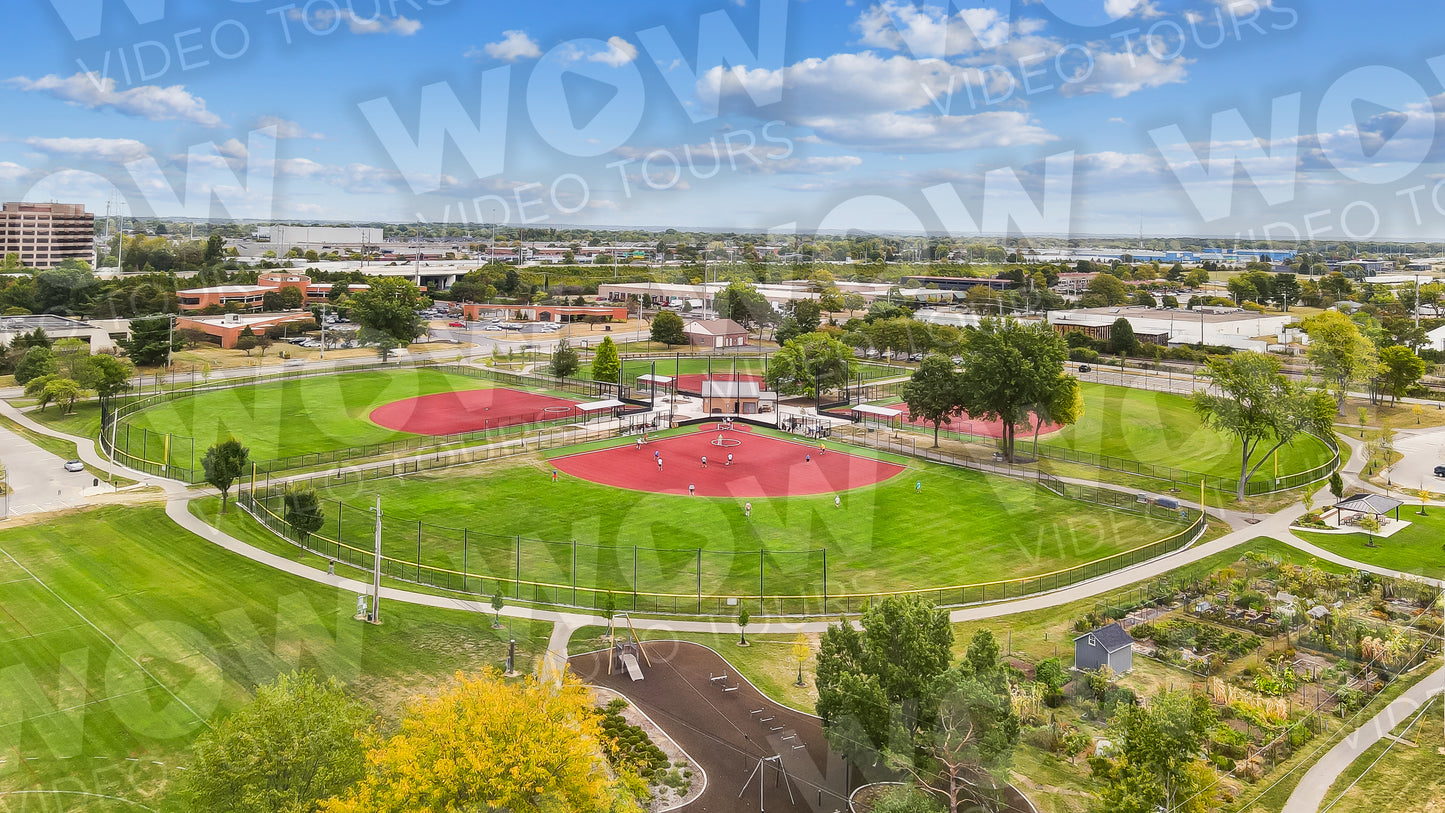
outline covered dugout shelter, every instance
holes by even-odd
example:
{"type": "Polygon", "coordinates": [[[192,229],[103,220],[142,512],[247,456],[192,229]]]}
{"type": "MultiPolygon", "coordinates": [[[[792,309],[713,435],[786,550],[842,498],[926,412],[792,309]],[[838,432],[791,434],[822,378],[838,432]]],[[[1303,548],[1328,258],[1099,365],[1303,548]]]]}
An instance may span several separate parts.
{"type": "Polygon", "coordinates": [[[850,411],[853,415],[854,421],[865,426],[885,427],[889,429],[895,429],[901,427],[901,417],[904,413],[900,409],[862,404],[851,407],[850,411]]]}

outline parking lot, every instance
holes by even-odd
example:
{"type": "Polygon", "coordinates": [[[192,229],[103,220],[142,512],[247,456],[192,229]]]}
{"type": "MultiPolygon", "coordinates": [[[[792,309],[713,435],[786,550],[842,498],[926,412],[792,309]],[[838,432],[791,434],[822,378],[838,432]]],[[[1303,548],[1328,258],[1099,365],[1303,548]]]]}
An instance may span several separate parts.
{"type": "Polygon", "coordinates": [[[63,469],[64,461],[7,429],[0,428],[0,449],[5,450],[0,460],[5,464],[10,491],[7,517],[55,510],[85,504],[82,490],[92,485],[94,476],[86,471],[68,472],[63,469]]]}

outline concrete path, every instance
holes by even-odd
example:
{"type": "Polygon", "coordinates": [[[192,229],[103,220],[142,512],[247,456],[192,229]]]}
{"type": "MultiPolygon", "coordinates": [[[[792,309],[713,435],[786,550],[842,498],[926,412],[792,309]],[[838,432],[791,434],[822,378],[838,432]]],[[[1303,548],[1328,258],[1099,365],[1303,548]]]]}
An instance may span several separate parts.
{"type": "Polygon", "coordinates": [[[1334,781],[1369,748],[1419,709],[1433,696],[1445,690],[1445,667],[1442,667],[1407,690],[1376,715],[1338,743],[1312,766],[1302,779],[1283,807],[1282,813],[1317,813],[1334,781]]]}

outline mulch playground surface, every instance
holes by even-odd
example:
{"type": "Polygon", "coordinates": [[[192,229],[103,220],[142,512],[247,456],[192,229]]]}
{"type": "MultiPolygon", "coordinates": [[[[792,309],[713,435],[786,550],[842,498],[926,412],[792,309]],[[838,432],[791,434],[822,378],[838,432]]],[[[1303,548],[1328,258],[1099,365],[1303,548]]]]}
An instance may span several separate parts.
{"type": "Polygon", "coordinates": [[[621,667],[608,676],[608,652],[600,652],[570,657],[569,668],[585,682],[617,691],[660,726],[703,770],[694,772],[694,782],[701,781],[705,771],[707,784],[702,794],[683,808],[690,813],[756,813],[759,808],[759,776],[750,777],[762,758],[780,755],[792,785],[793,800],[775,769],[765,768],[762,800],[765,811],[821,813],[847,809],[845,760],[829,751],[818,718],[777,705],[735,674],[730,665],[711,649],[686,642],[656,641],[643,644],[651,665],[639,658],[643,681],[632,681],[621,667]],[[728,675],[726,680],[712,681],[709,676],[728,675]]]}
{"type": "Polygon", "coordinates": [[[554,458],[550,461],[561,473],[610,486],[654,493],[688,495],[690,483],[699,497],[772,498],[819,494],[834,494],[882,482],[904,471],[903,466],[840,452],[828,445],[821,451],[817,441],[807,442],[778,439],[754,433],[746,425],[736,424],[729,430],[720,430],[718,423],[704,423],[691,433],[646,442],[640,449],[634,444],[554,458]],[[731,466],[726,463],[729,452],[734,456],[731,466]],[[655,462],[660,455],[662,467],[655,462]]]}
{"type": "Polygon", "coordinates": [[[576,416],[573,408],[578,401],[504,388],[489,388],[432,394],[393,402],[374,409],[369,415],[371,422],[393,430],[422,435],[446,435],[576,416]]]}
{"type": "MultiPolygon", "coordinates": [[[[987,421],[971,419],[965,416],[955,416],[941,425],[945,430],[993,438],[1002,437],[1003,427],[1000,421],[987,421]]],[[[923,419],[914,419],[909,412],[906,404],[900,403],[888,405],[903,412],[902,419],[915,426],[933,430],[933,424],[923,419]]],[[[1050,423],[1043,425],[1040,431],[1041,436],[1057,431],[1063,427],[1050,423]]],[[[1021,437],[1032,434],[1032,424],[1026,428],[1022,425],[1017,428],[1017,434],[1021,437]]]]}

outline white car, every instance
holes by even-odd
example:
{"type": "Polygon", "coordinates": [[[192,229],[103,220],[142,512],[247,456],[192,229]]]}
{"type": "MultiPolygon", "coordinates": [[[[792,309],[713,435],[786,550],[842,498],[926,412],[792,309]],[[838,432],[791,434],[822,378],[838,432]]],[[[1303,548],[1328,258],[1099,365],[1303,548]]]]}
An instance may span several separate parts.
{"type": "Polygon", "coordinates": [[[64,468],[67,472],[83,472],[85,467],[83,461],[76,459],[65,461],[64,468]]]}

